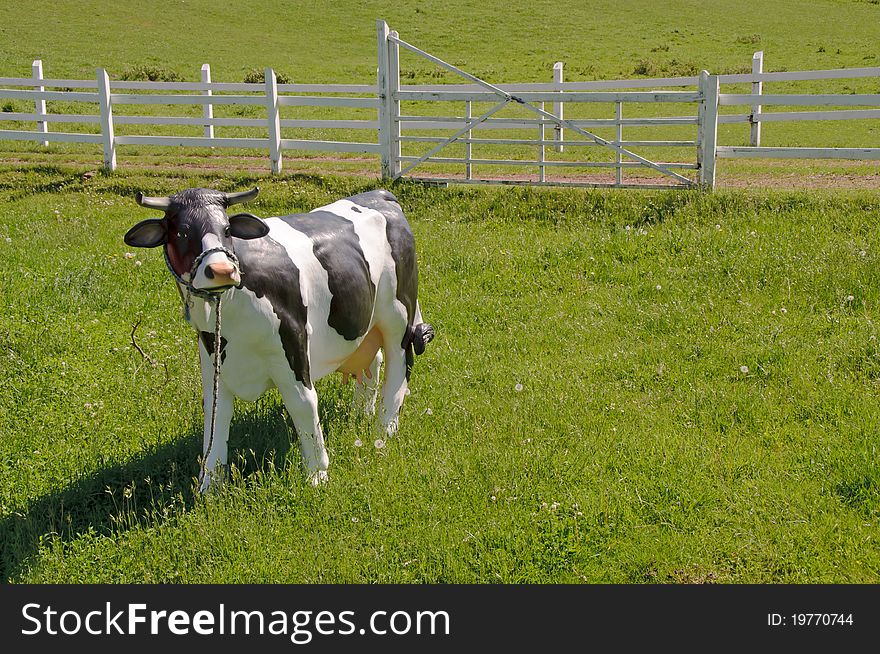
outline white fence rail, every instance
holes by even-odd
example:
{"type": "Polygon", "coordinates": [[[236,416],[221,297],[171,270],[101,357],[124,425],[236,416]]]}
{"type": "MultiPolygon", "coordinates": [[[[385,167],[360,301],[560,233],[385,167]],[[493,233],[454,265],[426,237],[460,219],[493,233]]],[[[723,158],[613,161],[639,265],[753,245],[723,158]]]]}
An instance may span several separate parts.
{"type": "Polygon", "coordinates": [[[282,170],[281,151],[290,149],[380,154],[379,144],[371,142],[283,139],[281,129],[299,129],[378,130],[378,121],[347,119],[319,120],[280,119],[280,106],[378,109],[377,85],[301,84],[278,84],[273,69],[265,69],[265,83],[219,83],[211,81],[209,64],[201,67],[202,82],[162,82],[110,81],[105,69],[97,69],[96,80],[43,79],[41,62],[35,61],[32,78],[0,78],[0,98],[35,102],[35,112],[1,112],[0,121],[37,122],[36,130],[0,129],[0,140],[37,141],[45,145],[52,142],[104,144],[104,167],[113,170],[116,166],[116,146],[124,145],[246,148],[269,149],[272,171],[278,173],[282,170]],[[116,115],[112,109],[121,105],[203,106],[202,117],[147,115],[116,115]],[[116,127],[124,125],[157,126],[199,126],[204,128],[203,136],[155,135],[116,135],[116,127]],[[249,106],[266,108],[265,118],[214,117],[216,106],[249,106]],[[217,137],[214,127],[260,128],[266,130],[266,137],[217,137]],[[91,106],[91,113],[54,113],[47,111],[46,102],[87,104],[91,106]],[[92,125],[100,125],[100,133],[53,131],[49,128],[50,123],[92,125]],[[310,96],[303,93],[366,95],[374,97],[310,96]]]}
{"type": "Polygon", "coordinates": [[[378,71],[377,84],[278,84],[273,69],[265,69],[265,83],[214,83],[208,63],[201,67],[199,82],[114,81],[100,68],[93,80],[45,79],[42,61],[33,61],[30,77],[0,77],[0,99],[30,103],[33,110],[0,111],[0,123],[15,122],[14,129],[0,129],[0,140],[102,145],[106,169],[116,168],[117,146],[163,146],[260,149],[268,151],[272,172],[281,173],[286,149],[378,155],[383,177],[393,179],[417,166],[463,167],[462,175],[445,181],[549,184],[548,171],[613,169],[613,182],[587,185],[629,186],[624,171],[653,169],[680,181],[714,187],[717,158],[790,158],[880,160],[880,147],[761,147],[763,122],[880,120],[880,94],[841,94],[765,93],[765,83],[872,78],[880,79],[880,67],[811,71],[764,72],[763,52],[754,53],[750,73],[565,83],[563,63],[554,64],[551,82],[492,86],[400,40],[383,21],[377,21],[378,71]],[[400,45],[467,79],[467,84],[401,85],[400,45]],[[632,148],[692,148],[694,161],[655,163],[632,153],[632,148]],[[161,107],[201,107],[195,115],[129,115],[113,108],[127,106],[161,107]],[[534,169],[534,179],[496,180],[475,178],[475,168],[534,169]],[[719,145],[718,125],[750,124],[749,145],[719,145]],[[650,104],[658,108],[693,107],[693,112],[647,116],[634,115],[623,106],[650,104]],[[201,128],[200,135],[118,133],[131,127],[201,128]],[[333,112],[331,117],[294,119],[281,116],[284,107],[316,108],[333,112]],[[339,130],[340,140],[288,138],[290,130],[339,130]],[[685,128],[693,133],[633,138],[631,128],[685,128]],[[574,118],[578,107],[608,106],[608,117],[574,118]],[[261,108],[260,117],[235,117],[225,107],[261,108]],[[218,136],[216,129],[247,128],[258,135],[218,136]],[[730,84],[751,84],[751,93],[725,93],[720,90],[730,84]],[[613,130],[613,138],[601,139],[586,130],[613,130]],[[504,117],[507,105],[532,110],[504,117]],[[363,110],[375,111],[375,117],[344,117],[363,110]],[[605,161],[583,154],[611,150],[605,161]],[[747,107],[743,113],[719,112],[722,107],[747,107]],[[441,156],[441,148],[455,143],[458,151],[441,156]],[[349,140],[362,131],[370,134],[369,140],[349,140]],[[773,110],[777,107],[817,108],[822,110],[773,110]],[[520,153],[508,158],[497,153],[513,150],[520,153]],[[687,179],[672,170],[691,171],[687,179]],[[486,115],[486,103],[496,106],[486,115]],[[489,147],[489,155],[475,154],[489,147]]]}

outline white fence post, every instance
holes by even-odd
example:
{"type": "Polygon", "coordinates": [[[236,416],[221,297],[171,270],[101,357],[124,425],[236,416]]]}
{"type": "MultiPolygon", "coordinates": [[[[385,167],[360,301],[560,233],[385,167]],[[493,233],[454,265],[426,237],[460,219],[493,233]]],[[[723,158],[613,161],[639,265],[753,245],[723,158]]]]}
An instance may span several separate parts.
{"type": "Polygon", "coordinates": [[[278,98],[276,74],[272,68],[264,68],[266,95],[267,117],[271,167],[273,174],[279,174],[282,170],[280,115],[278,98]]]}
{"type": "MultiPolygon", "coordinates": [[[[32,75],[35,81],[42,81],[43,77],[42,60],[34,60],[32,64],[32,75]]],[[[37,98],[35,101],[35,108],[38,118],[46,115],[47,111],[45,98],[37,98]]],[[[37,130],[42,133],[48,133],[48,122],[38,120],[37,125],[37,130]]],[[[42,92],[46,89],[43,86],[38,84],[34,87],[37,92],[42,92]]],[[[41,143],[44,147],[49,145],[49,141],[42,141],[41,143]]]]}
{"type": "MultiPolygon", "coordinates": [[[[472,164],[471,162],[473,157],[472,138],[473,133],[470,129],[467,133],[467,139],[465,148],[466,154],[466,180],[472,180],[472,164]]],[[[472,102],[469,100],[465,102],[465,118],[468,123],[472,117],[472,102]]]]}
{"type": "MultiPolygon", "coordinates": [[[[546,160],[545,145],[544,143],[546,138],[546,126],[543,119],[541,120],[539,125],[538,136],[540,144],[539,149],[539,182],[544,183],[546,179],[546,166],[544,165],[546,160]]],[[[541,101],[540,107],[543,112],[545,109],[545,103],[541,101]]]]}
{"type": "MultiPolygon", "coordinates": [[[[622,111],[622,102],[618,101],[616,104],[615,112],[616,126],[616,134],[618,146],[622,147],[623,136],[622,111]]],[[[618,186],[622,184],[622,158],[621,153],[618,149],[615,153],[616,172],[615,170],[615,182],[618,186]]]]}
{"type": "MultiPolygon", "coordinates": [[[[204,134],[205,138],[214,139],[214,127],[211,121],[213,120],[213,104],[205,104],[203,110],[203,116],[207,121],[204,127],[204,134]]],[[[201,66],[201,81],[207,84],[211,84],[211,78],[210,65],[206,63],[201,66]]],[[[203,91],[203,95],[211,96],[213,91],[209,88],[203,91]]]]}
{"type": "MultiPolygon", "coordinates": [[[[556,62],[553,67],[553,82],[559,86],[559,91],[562,92],[563,74],[564,62],[556,62]]],[[[563,110],[563,102],[556,102],[554,105],[554,114],[560,119],[564,119],[563,110]]],[[[555,140],[561,143],[563,140],[563,128],[557,123],[554,128],[555,136],[555,140]]],[[[560,144],[555,147],[556,152],[564,152],[564,146],[560,144]]]]}
{"type": "MultiPolygon", "coordinates": [[[[391,169],[394,176],[398,175],[401,169],[400,159],[401,153],[401,143],[400,138],[401,134],[400,121],[400,101],[394,98],[400,87],[399,43],[389,41],[388,70],[388,87],[390,114],[389,118],[390,130],[390,157],[391,169]]],[[[398,32],[392,31],[391,36],[399,38],[398,32]]]]}
{"type": "MultiPolygon", "coordinates": [[[[751,106],[751,115],[749,116],[750,126],[750,145],[753,147],[760,147],[761,123],[756,119],[756,115],[760,113],[761,109],[761,104],[756,104],[751,106]]],[[[752,74],[759,74],[763,72],[763,51],[759,51],[754,53],[752,61],[752,74]]],[[[752,94],[757,95],[762,95],[763,81],[753,81],[752,86],[752,94]]]]}
{"type": "Polygon", "coordinates": [[[393,100],[391,90],[389,51],[389,43],[388,39],[390,32],[388,25],[384,20],[378,19],[377,26],[378,67],[377,79],[379,99],[378,119],[379,125],[379,142],[381,153],[381,164],[382,178],[388,180],[394,177],[392,141],[393,100]]]}
{"type": "Polygon", "coordinates": [[[711,75],[705,70],[701,72],[699,80],[700,102],[698,114],[699,118],[698,123],[697,154],[700,184],[709,190],[714,190],[717,137],[719,90],[719,79],[717,75],[711,75]]]}
{"type": "Polygon", "coordinates": [[[105,69],[99,68],[97,72],[97,82],[100,110],[100,120],[104,154],[104,168],[113,172],[116,168],[116,146],[114,132],[110,85],[109,77],[105,69]]]}

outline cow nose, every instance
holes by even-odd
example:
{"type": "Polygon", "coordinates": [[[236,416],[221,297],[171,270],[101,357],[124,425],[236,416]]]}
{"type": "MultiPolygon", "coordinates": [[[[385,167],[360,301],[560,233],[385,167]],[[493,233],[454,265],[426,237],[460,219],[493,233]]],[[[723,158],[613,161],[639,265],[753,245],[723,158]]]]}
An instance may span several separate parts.
{"type": "Polygon", "coordinates": [[[206,269],[206,275],[209,279],[213,279],[217,276],[224,276],[229,277],[235,272],[235,268],[230,262],[216,262],[208,265],[206,269]]]}

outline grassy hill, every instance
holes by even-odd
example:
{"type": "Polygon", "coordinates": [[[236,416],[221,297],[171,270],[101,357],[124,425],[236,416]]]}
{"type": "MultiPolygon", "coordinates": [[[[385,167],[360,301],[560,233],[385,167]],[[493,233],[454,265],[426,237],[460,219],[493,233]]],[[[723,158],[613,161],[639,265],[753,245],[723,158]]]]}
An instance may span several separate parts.
{"type": "MultiPolygon", "coordinates": [[[[320,1],[307,3],[269,0],[219,4],[210,0],[159,0],[154,2],[78,0],[64,3],[39,0],[28,3],[4,3],[0,8],[4,47],[0,57],[0,75],[29,75],[31,60],[42,58],[48,74],[58,77],[91,76],[99,65],[116,74],[143,64],[157,65],[195,81],[202,63],[209,62],[218,81],[240,81],[247,70],[271,66],[300,82],[365,82],[375,78],[376,59],[375,20],[382,17],[407,40],[495,81],[548,81],[554,61],[566,61],[569,79],[629,78],[638,70],[653,75],[691,74],[704,68],[716,73],[747,71],[753,51],[765,50],[768,70],[875,66],[880,58],[880,4],[858,0],[774,1],[762,3],[690,0],[669,4],[649,0],[572,2],[528,1],[475,3],[464,0],[433,2],[320,1]]],[[[403,65],[407,78],[431,82],[436,72],[428,64],[403,65]]]]}

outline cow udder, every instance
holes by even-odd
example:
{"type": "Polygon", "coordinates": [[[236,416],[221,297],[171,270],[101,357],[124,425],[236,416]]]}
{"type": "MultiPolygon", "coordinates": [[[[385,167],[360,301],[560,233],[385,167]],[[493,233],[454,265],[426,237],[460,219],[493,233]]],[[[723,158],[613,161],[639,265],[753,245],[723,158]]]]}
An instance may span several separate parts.
{"type": "Polygon", "coordinates": [[[354,353],[345,360],[336,370],[343,373],[343,383],[347,383],[349,376],[355,376],[358,381],[363,383],[364,377],[371,378],[370,367],[377,353],[383,342],[383,335],[377,326],[374,326],[366,335],[354,353]]]}

